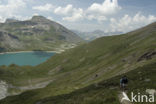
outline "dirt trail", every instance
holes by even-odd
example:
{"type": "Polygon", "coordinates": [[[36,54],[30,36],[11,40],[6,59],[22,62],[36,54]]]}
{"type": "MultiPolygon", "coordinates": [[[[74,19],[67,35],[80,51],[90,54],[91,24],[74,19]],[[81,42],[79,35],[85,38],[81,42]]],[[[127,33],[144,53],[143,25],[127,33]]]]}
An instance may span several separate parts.
{"type": "Polygon", "coordinates": [[[130,100],[127,95],[126,92],[122,92],[120,91],[118,95],[119,99],[121,104],[134,104],[130,102],[130,100]]]}

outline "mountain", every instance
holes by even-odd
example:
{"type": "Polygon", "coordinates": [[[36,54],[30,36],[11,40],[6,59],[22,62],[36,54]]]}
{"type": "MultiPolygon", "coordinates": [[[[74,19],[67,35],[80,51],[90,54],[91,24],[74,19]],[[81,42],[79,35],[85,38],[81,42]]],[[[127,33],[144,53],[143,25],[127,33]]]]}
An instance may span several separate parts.
{"type": "Polygon", "coordinates": [[[42,50],[47,50],[56,51],[69,47],[69,48],[74,45],[84,42],[83,39],[82,39],[74,33],[63,26],[53,21],[51,21],[42,16],[33,16],[32,19],[24,21],[20,21],[12,19],[7,19],[5,23],[0,23],[0,50],[1,52],[6,51],[23,51],[42,50]]]}
{"type": "Polygon", "coordinates": [[[15,96],[9,96],[4,99],[0,101],[0,103],[5,104],[76,104],[119,104],[118,95],[120,91],[119,87],[119,80],[123,75],[127,75],[129,82],[129,93],[132,91],[136,92],[139,91],[142,93],[145,93],[147,89],[156,88],[155,84],[153,84],[156,80],[155,74],[156,72],[155,67],[156,69],[156,22],[147,26],[131,32],[125,34],[112,36],[108,36],[102,37],[90,42],[82,44],[74,48],[67,50],[60,54],[55,55],[44,63],[34,67],[30,66],[16,66],[18,65],[2,66],[0,68],[0,79],[5,82],[9,86],[8,89],[7,95],[17,95],[15,96]]]}
{"type": "Polygon", "coordinates": [[[89,41],[93,40],[97,38],[99,38],[103,36],[117,35],[122,34],[122,32],[105,32],[101,30],[96,30],[92,32],[82,32],[75,30],[71,30],[75,33],[79,35],[77,36],[79,36],[85,40],[89,41]]]}
{"type": "Polygon", "coordinates": [[[20,22],[18,20],[10,18],[6,19],[5,23],[9,23],[16,22],[20,22]]]}

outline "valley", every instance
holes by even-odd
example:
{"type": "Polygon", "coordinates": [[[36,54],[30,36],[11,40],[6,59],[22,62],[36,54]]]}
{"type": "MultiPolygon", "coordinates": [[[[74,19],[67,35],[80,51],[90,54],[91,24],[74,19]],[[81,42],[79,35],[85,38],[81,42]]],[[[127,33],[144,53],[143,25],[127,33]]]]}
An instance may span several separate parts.
{"type": "Polygon", "coordinates": [[[69,49],[59,54],[54,55],[53,57],[47,60],[47,61],[36,66],[20,66],[16,65],[10,66],[0,66],[0,79],[14,86],[29,86],[31,80],[31,84],[35,84],[47,82],[53,80],[48,85],[43,88],[35,89],[27,89],[18,91],[14,88],[9,88],[8,91],[11,95],[13,91],[14,92],[20,92],[20,95],[6,97],[6,98],[1,100],[0,103],[5,104],[43,104],[104,104],[117,104],[121,101],[118,100],[119,88],[119,80],[123,75],[127,75],[130,80],[129,87],[129,91],[136,91],[138,90],[144,93],[147,88],[156,88],[155,84],[151,82],[155,82],[155,78],[156,46],[156,22],[144,27],[128,33],[119,35],[111,36],[105,36],[94,40],[90,42],[81,44],[74,48],[69,49]],[[150,79],[149,83],[146,83],[146,79],[150,79]]]}

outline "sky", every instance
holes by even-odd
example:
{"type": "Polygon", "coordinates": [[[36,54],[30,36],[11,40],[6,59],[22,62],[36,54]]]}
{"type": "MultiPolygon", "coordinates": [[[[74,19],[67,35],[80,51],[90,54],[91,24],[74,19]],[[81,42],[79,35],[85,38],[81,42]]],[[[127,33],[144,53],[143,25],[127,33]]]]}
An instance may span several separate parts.
{"type": "Polygon", "coordinates": [[[31,16],[39,15],[43,16],[49,19],[57,22],[72,30],[76,30],[86,32],[97,30],[101,30],[107,32],[128,32],[144,26],[151,23],[156,21],[156,0],[0,0],[0,22],[4,22],[8,18],[12,18],[20,20],[25,20],[30,19],[33,17],[31,16]]]}

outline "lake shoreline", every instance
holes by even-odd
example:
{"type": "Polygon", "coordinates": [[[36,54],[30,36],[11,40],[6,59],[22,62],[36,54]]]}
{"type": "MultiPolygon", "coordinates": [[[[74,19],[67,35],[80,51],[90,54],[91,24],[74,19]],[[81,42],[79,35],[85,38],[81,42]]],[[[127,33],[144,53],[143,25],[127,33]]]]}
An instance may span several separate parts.
{"type": "Polygon", "coordinates": [[[58,54],[64,51],[65,50],[60,50],[62,51],[21,51],[9,52],[4,52],[0,53],[0,55],[3,54],[11,54],[18,53],[31,52],[42,52],[53,53],[51,52],[55,53],[59,53],[58,54]]]}
{"type": "Polygon", "coordinates": [[[34,66],[38,65],[44,62],[56,54],[58,54],[54,51],[18,51],[16,52],[5,52],[0,54],[0,66],[4,65],[7,66],[14,64],[18,65],[19,66],[23,66],[27,65],[34,66]]]}

